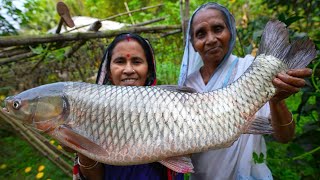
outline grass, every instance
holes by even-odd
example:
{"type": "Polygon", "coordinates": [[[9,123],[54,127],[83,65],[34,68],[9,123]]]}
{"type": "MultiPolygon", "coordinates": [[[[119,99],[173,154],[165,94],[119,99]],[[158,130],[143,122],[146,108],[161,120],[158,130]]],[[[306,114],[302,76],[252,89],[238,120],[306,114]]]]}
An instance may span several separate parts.
{"type": "Polygon", "coordinates": [[[43,179],[47,180],[50,179],[52,180],[57,179],[62,180],[71,178],[62,171],[54,164],[40,153],[14,132],[14,130],[7,124],[0,119],[0,155],[3,158],[0,158],[0,179],[43,179]]]}

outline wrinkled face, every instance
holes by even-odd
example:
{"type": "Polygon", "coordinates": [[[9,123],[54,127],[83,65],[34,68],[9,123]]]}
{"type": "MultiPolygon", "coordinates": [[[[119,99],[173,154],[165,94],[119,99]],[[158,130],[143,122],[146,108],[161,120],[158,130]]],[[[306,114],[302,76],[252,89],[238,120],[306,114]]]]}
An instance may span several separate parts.
{"type": "Polygon", "coordinates": [[[199,53],[202,58],[204,62],[207,61],[214,61],[219,64],[228,51],[229,47],[229,43],[231,36],[230,32],[226,25],[224,16],[219,10],[211,9],[203,9],[198,12],[194,17],[192,24],[193,31],[192,34],[192,43],[195,50],[199,53]]]}
{"type": "Polygon", "coordinates": [[[114,85],[127,86],[144,86],[148,76],[148,64],[146,58],[145,53],[141,45],[135,40],[131,38],[127,40],[127,39],[120,42],[115,46],[112,52],[111,60],[110,65],[110,76],[111,80],[114,85]]]}
{"type": "Polygon", "coordinates": [[[25,91],[17,95],[6,98],[5,103],[5,108],[2,108],[2,113],[9,117],[19,121],[25,124],[29,124],[42,131],[46,131],[57,126],[64,117],[64,113],[68,113],[68,107],[65,99],[60,96],[60,85],[52,87],[52,85],[47,86],[42,86],[25,91]]]}

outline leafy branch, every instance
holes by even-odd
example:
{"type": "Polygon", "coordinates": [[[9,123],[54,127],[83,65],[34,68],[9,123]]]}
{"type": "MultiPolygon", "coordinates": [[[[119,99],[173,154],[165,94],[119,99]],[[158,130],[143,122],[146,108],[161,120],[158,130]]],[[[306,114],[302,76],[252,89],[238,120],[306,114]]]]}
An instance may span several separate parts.
{"type": "Polygon", "coordinates": [[[306,157],[313,154],[314,153],[320,150],[320,145],[319,147],[312,149],[312,150],[297,156],[289,158],[267,158],[267,161],[294,161],[305,158],[306,157]]]}
{"type": "Polygon", "coordinates": [[[320,63],[320,61],[319,61],[314,65],[313,70],[313,72],[311,78],[312,83],[316,90],[316,92],[320,92],[320,88],[318,86],[315,79],[315,77],[316,79],[315,74],[317,67],[320,63]]]}

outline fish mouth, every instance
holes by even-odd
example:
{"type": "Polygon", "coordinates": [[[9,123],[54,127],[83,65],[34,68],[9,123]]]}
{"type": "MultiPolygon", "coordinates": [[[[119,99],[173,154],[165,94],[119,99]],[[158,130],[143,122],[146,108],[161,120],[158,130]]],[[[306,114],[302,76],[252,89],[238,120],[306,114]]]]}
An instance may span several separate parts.
{"type": "Polygon", "coordinates": [[[0,116],[5,116],[3,117],[9,118],[10,117],[10,113],[9,109],[8,109],[5,107],[0,107],[0,116]]]}
{"type": "Polygon", "coordinates": [[[5,104],[5,107],[1,107],[0,105],[0,113],[6,116],[10,116],[11,114],[11,113],[10,109],[6,106],[8,104],[5,104]]]}
{"type": "Polygon", "coordinates": [[[7,97],[4,102],[4,108],[3,106],[2,109],[0,105],[0,110],[4,113],[8,113],[6,114],[10,113],[8,106],[8,100],[12,99],[9,97],[7,97]]]}
{"type": "Polygon", "coordinates": [[[9,110],[5,107],[3,107],[2,110],[2,112],[9,113],[9,110]]]}

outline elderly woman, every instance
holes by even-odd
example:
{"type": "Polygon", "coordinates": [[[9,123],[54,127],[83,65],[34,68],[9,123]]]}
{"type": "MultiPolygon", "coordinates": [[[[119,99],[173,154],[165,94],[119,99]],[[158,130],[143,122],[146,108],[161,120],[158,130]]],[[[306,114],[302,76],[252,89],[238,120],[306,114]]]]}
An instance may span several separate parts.
{"type": "MultiPolygon", "coordinates": [[[[216,3],[208,3],[199,7],[193,14],[190,20],[188,32],[179,81],[179,85],[186,86],[193,88],[200,92],[204,92],[213,90],[224,87],[236,80],[249,67],[253,60],[252,56],[248,55],[243,58],[238,57],[231,54],[236,41],[236,27],[234,18],[226,8],[216,3]]],[[[214,179],[272,179],[272,175],[265,163],[259,164],[255,164],[252,157],[253,152],[258,154],[263,153],[266,157],[266,147],[264,139],[261,135],[251,135],[245,134],[240,137],[231,147],[227,148],[209,151],[192,155],[192,159],[195,169],[195,173],[191,174],[191,179],[211,180],[214,179]]],[[[312,72],[309,68],[291,70],[285,73],[279,73],[273,81],[274,86],[277,88],[277,94],[263,107],[257,113],[257,115],[267,117],[271,116],[271,120],[274,131],[274,137],[279,141],[285,143],[292,139],[294,135],[295,125],[291,114],[288,110],[284,101],[289,96],[299,91],[299,89],[305,85],[304,78],[310,76],[312,72]]]]}
{"type": "MultiPolygon", "coordinates": [[[[135,34],[125,33],[117,36],[108,47],[100,67],[98,74],[96,83],[109,85],[130,86],[152,86],[156,84],[156,73],[153,49],[147,40],[135,34]]],[[[156,162],[147,164],[127,166],[116,166],[99,163],[80,154],[78,154],[77,164],[74,168],[74,174],[76,174],[76,178],[85,179],[108,179],[112,180],[137,179],[154,180],[171,179],[173,178],[178,180],[183,178],[183,174],[177,174],[159,163],[156,162]]]]}

